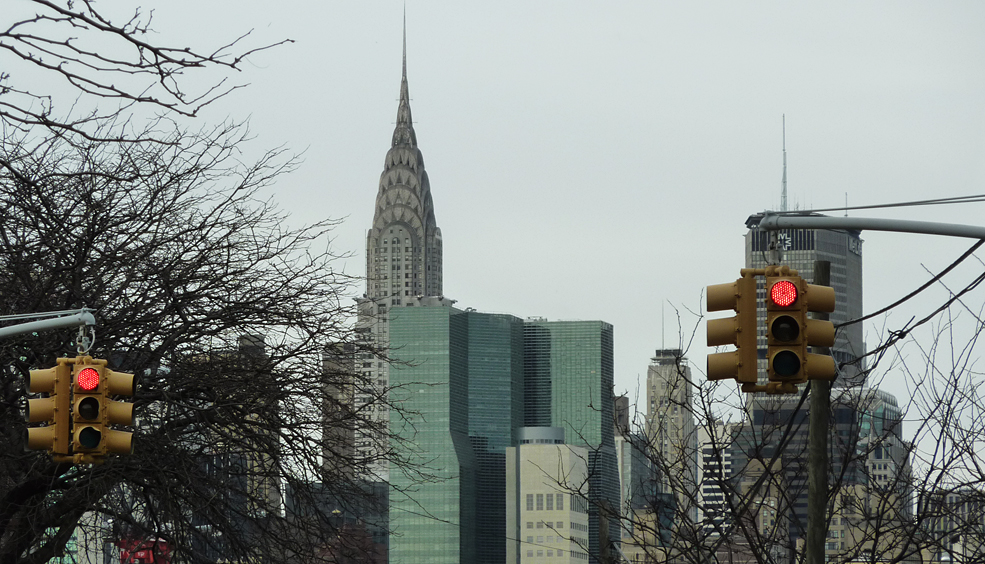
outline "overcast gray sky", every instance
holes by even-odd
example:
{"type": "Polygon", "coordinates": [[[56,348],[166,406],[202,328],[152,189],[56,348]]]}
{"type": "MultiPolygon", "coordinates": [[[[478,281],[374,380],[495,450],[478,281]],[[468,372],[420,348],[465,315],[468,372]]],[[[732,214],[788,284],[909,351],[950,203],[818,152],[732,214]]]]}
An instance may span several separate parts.
{"type": "MultiPolygon", "coordinates": [[[[785,113],[790,206],[806,209],[871,204],[985,193],[985,2],[595,2],[593,1],[407,2],[408,81],[416,132],[430,178],[437,220],[444,237],[444,290],[463,307],[554,319],[602,319],[615,325],[616,389],[635,391],[655,348],[680,346],[675,309],[681,310],[686,339],[698,324],[689,357],[704,370],[704,323],[697,320],[705,285],[732,281],[743,264],[744,221],[749,214],[779,207],[782,166],[781,117],[785,113]]],[[[298,223],[341,217],[334,249],[354,253],[343,267],[351,274],[364,275],[365,232],[371,223],[378,180],[393,128],[400,85],[402,1],[335,1],[175,0],[156,3],[155,22],[161,36],[209,47],[253,28],[252,43],[292,38],[296,42],[255,56],[236,79],[252,84],[215,107],[205,118],[249,118],[259,144],[306,152],[302,168],[276,185],[276,198],[298,223]]],[[[929,236],[864,233],[865,311],[873,311],[907,293],[963,252],[973,242],[929,236]]],[[[979,205],[851,213],[982,225],[979,205]]],[[[867,342],[874,344],[884,324],[891,329],[941,303],[945,291],[940,290],[867,327],[867,342]]],[[[983,270],[978,262],[947,279],[955,288],[983,270]]],[[[968,305],[981,308],[981,291],[968,305]]]]}

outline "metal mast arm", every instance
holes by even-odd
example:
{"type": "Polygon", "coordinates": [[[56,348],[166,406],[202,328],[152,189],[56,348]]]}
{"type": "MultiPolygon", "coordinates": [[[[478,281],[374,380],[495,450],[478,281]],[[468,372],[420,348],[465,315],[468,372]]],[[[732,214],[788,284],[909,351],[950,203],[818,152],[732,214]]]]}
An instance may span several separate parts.
{"type": "Polygon", "coordinates": [[[27,333],[75,327],[83,325],[93,326],[96,322],[92,313],[86,310],[81,310],[78,314],[71,315],[29,322],[0,328],[0,338],[8,337],[27,333]]]}
{"type": "Polygon", "coordinates": [[[752,226],[768,232],[784,229],[838,229],[883,231],[928,234],[978,239],[985,239],[985,227],[981,226],[892,219],[848,217],[832,217],[813,215],[783,215],[766,212],[757,225],[751,220],[752,226]]]}

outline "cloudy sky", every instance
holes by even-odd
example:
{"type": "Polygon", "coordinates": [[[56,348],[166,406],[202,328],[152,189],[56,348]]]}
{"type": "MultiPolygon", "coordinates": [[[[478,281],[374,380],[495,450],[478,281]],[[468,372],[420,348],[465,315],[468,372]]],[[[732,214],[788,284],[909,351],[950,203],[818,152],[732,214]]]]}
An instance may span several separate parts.
{"type": "MultiPolygon", "coordinates": [[[[773,2],[590,2],[584,1],[410,2],[406,4],[408,76],[416,131],[431,182],[437,220],[443,232],[445,293],[463,307],[554,319],[602,319],[616,326],[616,391],[635,391],[655,348],[681,346],[681,331],[693,365],[704,370],[703,294],[705,285],[732,281],[743,264],[744,221],[750,214],[779,207],[784,113],[791,208],[833,208],[985,193],[985,3],[891,1],[807,3],[773,2]]],[[[339,266],[351,274],[364,275],[365,230],[370,226],[378,180],[393,128],[400,85],[402,1],[175,0],[156,4],[155,26],[161,39],[213,47],[252,29],[249,46],[291,38],[295,42],[254,56],[235,79],[250,84],[207,112],[204,119],[248,119],[261,147],[283,146],[305,155],[302,168],[276,185],[275,197],[298,224],[334,217],[345,220],[335,232],[334,249],[354,256],[339,266]]],[[[865,311],[874,311],[909,292],[968,248],[973,242],[939,237],[865,232],[865,311]]],[[[868,211],[851,215],[981,224],[983,203],[961,206],[868,211]]],[[[947,291],[942,288],[866,326],[867,342],[940,304],[947,291]]],[[[977,262],[946,281],[957,288],[983,270],[977,262]]],[[[985,298],[980,292],[967,300],[976,312],[985,298]]]]}

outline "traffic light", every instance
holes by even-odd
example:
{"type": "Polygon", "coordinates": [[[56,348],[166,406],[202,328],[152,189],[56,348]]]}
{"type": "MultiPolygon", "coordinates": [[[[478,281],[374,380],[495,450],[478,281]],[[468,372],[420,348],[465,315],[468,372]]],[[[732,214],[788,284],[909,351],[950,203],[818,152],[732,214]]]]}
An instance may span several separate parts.
{"type": "Polygon", "coordinates": [[[132,448],[132,433],[113,429],[110,425],[132,425],[133,404],[114,400],[110,396],[133,396],[136,383],[133,375],[110,370],[106,367],[107,361],[86,356],[75,359],[72,382],[73,388],[73,453],[84,462],[92,462],[108,453],[130,453],[132,448]]]}
{"type": "Polygon", "coordinates": [[[832,346],[834,341],[834,325],[827,321],[808,319],[808,311],[834,311],[834,290],[830,287],[811,285],[785,267],[768,270],[766,278],[767,346],[768,374],[772,391],[780,393],[796,393],[796,384],[806,382],[808,378],[821,379],[833,379],[835,374],[834,362],[831,356],[807,353],[807,346],[832,346]]]}
{"type": "Polygon", "coordinates": [[[741,273],[742,277],[731,283],[707,286],[707,308],[709,312],[731,309],[736,310],[736,316],[731,318],[713,319],[707,321],[707,346],[735,345],[736,351],[708,354],[707,359],[707,379],[718,380],[733,378],[745,385],[755,386],[757,381],[757,353],[756,280],[754,271],[742,269],[741,273]]]}
{"type": "Polygon", "coordinates": [[[29,374],[28,387],[29,392],[47,394],[47,397],[28,399],[26,418],[29,423],[44,422],[48,425],[37,427],[27,427],[27,448],[35,450],[48,450],[55,455],[68,455],[71,431],[70,409],[71,405],[71,379],[73,358],[59,358],[55,367],[41,370],[31,370],[29,374]]]}

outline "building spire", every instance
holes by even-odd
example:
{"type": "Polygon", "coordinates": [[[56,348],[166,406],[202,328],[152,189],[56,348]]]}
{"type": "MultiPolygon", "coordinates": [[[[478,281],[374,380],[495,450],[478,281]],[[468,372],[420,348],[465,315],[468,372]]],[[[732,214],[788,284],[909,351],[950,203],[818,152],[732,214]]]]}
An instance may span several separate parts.
{"type": "Polygon", "coordinates": [[[785,114],[783,114],[782,123],[782,131],[783,163],[783,170],[781,186],[781,200],[780,211],[783,212],[788,211],[787,194],[787,162],[785,146],[785,114]]]}
{"type": "Polygon", "coordinates": [[[410,108],[408,83],[407,78],[407,54],[406,31],[406,7],[404,7],[403,32],[402,77],[401,76],[400,97],[398,108],[397,119],[392,142],[392,146],[396,147],[399,144],[416,147],[416,136],[413,129],[413,122],[410,108]]]}
{"type": "Polygon", "coordinates": [[[403,20],[403,54],[402,77],[402,81],[406,83],[407,71],[407,63],[406,65],[407,58],[406,35],[406,5],[404,5],[403,20]]]}

